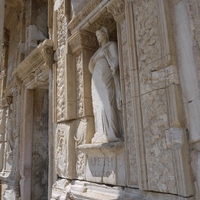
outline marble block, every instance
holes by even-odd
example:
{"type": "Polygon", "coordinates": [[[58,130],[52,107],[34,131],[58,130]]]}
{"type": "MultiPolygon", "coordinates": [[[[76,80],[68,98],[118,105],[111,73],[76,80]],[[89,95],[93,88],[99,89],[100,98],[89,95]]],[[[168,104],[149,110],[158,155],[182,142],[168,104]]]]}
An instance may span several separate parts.
{"type": "Polygon", "coordinates": [[[114,185],[125,185],[125,169],[124,150],[124,146],[123,142],[108,142],[110,143],[96,144],[88,144],[80,145],[78,148],[86,154],[86,180],[89,181],[114,185]]]}

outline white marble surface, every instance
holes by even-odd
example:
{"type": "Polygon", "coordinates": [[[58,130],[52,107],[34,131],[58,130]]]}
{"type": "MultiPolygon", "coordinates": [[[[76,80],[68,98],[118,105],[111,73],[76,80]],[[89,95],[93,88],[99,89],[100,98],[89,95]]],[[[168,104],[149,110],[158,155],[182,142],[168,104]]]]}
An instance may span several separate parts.
{"type": "Polygon", "coordinates": [[[109,41],[109,35],[108,30],[104,27],[100,28],[102,29],[96,31],[97,40],[98,40],[100,47],[91,58],[89,64],[89,69],[92,74],[92,96],[93,110],[95,122],[95,134],[93,140],[92,138],[92,143],[101,143],[111,141],[116,141],[120,139],[121,133],[120,121],[121,101],[121,97],[119,75],[119,63],[117,49],[117,45],[115,42],[109,41]]]}

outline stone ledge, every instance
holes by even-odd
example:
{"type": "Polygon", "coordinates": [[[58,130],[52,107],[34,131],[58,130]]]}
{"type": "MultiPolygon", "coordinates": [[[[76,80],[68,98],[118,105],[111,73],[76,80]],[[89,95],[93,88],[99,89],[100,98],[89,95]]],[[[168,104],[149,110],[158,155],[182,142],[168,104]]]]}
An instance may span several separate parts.
{"type": "Polygon", "coordinates": [[[194,197],[183,197],[175,195],[169,194],[158,193],[147,191],[142,191],[136,188],[124,187],[116,187],[118,186],[113,187],[103,184],[89,183],[91,182],[77,180],[70,182],[71,181],[64,179],[60,179],[62,180],[59,180],[53,185],[52,196],[51,200],[66,199],[71,199],[78,200],[82,199],[87,200],[120,200],[170,200],[194,200],[194,197]]]}
{"type": "Polygon", "coordinates": [[[94,149],[95,150],[102,153],[113,152],[117,152],[121,151],[124,146],[124,142],[110,142],[106,143],[102,143],[88,144],[79,145],[78,148],[80,150],[87,154],[93,154],[94,149]]]}

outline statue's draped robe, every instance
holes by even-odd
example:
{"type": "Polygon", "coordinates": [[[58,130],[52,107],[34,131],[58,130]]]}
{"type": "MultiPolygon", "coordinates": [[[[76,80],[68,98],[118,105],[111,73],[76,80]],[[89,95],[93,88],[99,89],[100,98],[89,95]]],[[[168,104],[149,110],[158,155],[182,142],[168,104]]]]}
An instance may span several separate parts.
{"type": "Polygon", "coordinates": [[[93,109],[95,121],[95,133],[94,140],[101,140],[98,142],[107,141],[116,141],[120,136],[120,124],[119,119],[118,112],[121,108],[121,99],[119,77],[118,68],[118,59],[117,46],[115,42],[108,42],[102,47],[98,49],[91,59],[89,65],[89,69],[92,74],[92,95],[93,109]],[[114,75],[111,73],[115,71],[114,75]]]}

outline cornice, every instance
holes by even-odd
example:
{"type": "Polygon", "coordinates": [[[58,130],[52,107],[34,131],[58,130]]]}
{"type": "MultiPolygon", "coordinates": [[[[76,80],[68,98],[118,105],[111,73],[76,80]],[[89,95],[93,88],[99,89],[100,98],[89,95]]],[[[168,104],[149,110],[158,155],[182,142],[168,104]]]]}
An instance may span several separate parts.
{"type": "Polygon", "coordinates": [[[39,85],[43,82],[46,82],[48,78],[48,72],[52,65],[54,61],[53,58],[53,42],[50,40],[45,40],[43,43],[39,44],[37,48],[32,51],[19,65],[15,71],[14,69],[13,76],[16,75],[23,83],[26,86],[31,84],[30,89],[35,87],[39,85]]]}

